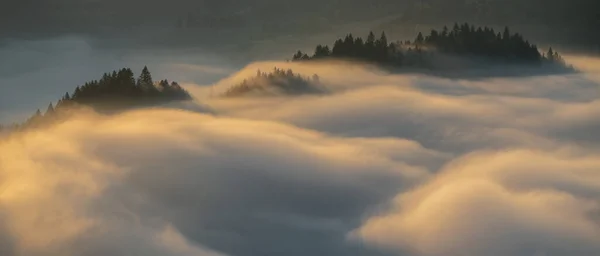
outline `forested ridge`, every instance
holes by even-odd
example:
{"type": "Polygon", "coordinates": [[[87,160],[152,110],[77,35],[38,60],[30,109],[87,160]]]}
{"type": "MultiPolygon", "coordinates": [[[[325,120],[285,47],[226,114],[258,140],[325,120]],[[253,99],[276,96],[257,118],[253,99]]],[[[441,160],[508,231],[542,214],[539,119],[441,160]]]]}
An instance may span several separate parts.
{"type": "Polygon", "coordinates": [[[460,25],[455,23],[453,28],[444,27],[441,31],[433,30],[427,35],[419,33],[414,40],[389,42],[384,31],[377,39],[374,33],[370,32],[366,39],[349,34],[344,38],[337,39],[331,48],[327,45],[317,45],[312,55],[299,51],[292,57],[293,61],[315,60],[329,58],[358,60],[393,66],[432,67],[434,60],[428,57],[439,54],[467,57],[479,57],[505,64],[515,63],[532,65],[547,64],[566,67],[566,64],[560,54],[551,48],[542,53],[535,44],[531,43],[518,33],[512,33],[507,26],[502,32],[497,32],[493,28],[485,27],[476,27],[467,23],[460,25]]]}
{"type": "Polygon", "coordinates": [[[169,80],[154,81],[148,68],[144,67],[139,77],[135,79],[132,69],[126,68],[103,74],[99,80],[93,80],[76,87],[72,93],[68,92],[54,104],[51,102],[43,114],[39,109],[29,118],[25,122],[4,127],[0,126],[0,129],[15,130],[21,130],[33,128],[53,122],[64,117],[69,108],[80,106],[85,106],[90,107],[98,111],[116,111],[123,110],[128,108],[175,101],[191,99],[191,95],[176,82],[169,83],[169,80]]]}
{"type": "Polygon", "coordinates": [[[257,69],[257,74],[253,77],[244,80],[240,83],[232,86],[221,96],[226,97],[237,97],[249,95],[249,94],[266,96],[267,95],[290,95],[313,94],[323,93],[326,90],[320,84],[319,76],[315,74],[311,77],[305,77],[297,73],[290,69],[285,70],[274,67],[273,71],[268,73],[257,69]]]}

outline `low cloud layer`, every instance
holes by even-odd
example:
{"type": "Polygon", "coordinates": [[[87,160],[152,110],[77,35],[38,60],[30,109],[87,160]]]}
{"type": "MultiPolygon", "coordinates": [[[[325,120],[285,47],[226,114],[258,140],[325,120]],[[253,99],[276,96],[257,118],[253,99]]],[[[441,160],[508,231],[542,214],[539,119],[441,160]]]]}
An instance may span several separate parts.
{"type": "Polygon", "coordinates": [[[369,219],[355,234],[375,244],[420,255],[596,255],[599,251],[600,228],[597,215],[600,211],[600,187],[598,169],[600,161],[597,155],[583,157],[557,153],[523,150],[515,150],[508,152],[493,152],[470,155],[454,161],[434,179],[418,189],[398,196],[393,202],[393,209],[379,216],[369,219]]]}
{"type": "MultiPolygon", "coordinates": [[[[230,255],[403,255],[414,256],[469,255],[512,256],[551,255],[600,255],[600,139],[596,132],[600,126],[599,78],[592,68],[583,73],[561,76],[465,80],[453,80],[420,75],[388,75],[376,69],[347,64],[310,65],[286,63],[256,63],[209,87],[186,84],[198,102],[158,109],[145,109],[109,116],[82,111],[76,118],[53,127],[4,139],[0,144],[0,247],[3,255],[230,255]],[[333,93],[326,95],[261,99],[221,99],[210,96],[260,69],[266,71],[276,66],[309,75],[315,72],[333,93]]],[[[581,65],[588,65],[594,59],[579,59],[581,65]]],[[[186,70],[207,69],[186,64],[186,70]]],[[[221,73],[224,69],[208,68],[221,73]]]]}
{"type": "Polygon", "coordinates": [[[192,254],[178,254],[171,250],[171,239],[182,237],[226,251],[235,255],[245,255],[252,251],[258,254],[271,254],[277,251],[290,251],[294,254],[308,253],[316,248],[304,244],[326,243],[320,246],[320,252],[343,253],[343,234],[359,223],[358,217],[369,207],[375,207],[393,193],[410,187],[427,178],[431,171],[423,163],[425,159],[443,160],[445,155],[422,147],[414,142],[395,138],[382,139],[339,138],[278,123],[220,118],[200,114],[169,110],[133,112],[114,117],[87,116],[47,130],[2,142],[2,164],[4,187],[2,197],[8,234],[17,239],[15,250],[26,255],[54,252],[58,255],[135,254],[157,252],[149,255],[196,255],[192,254]],[[166,245],[154,244],[153,240],[167,235],[166,245]],[[299,242],[270,244],[282,238],[299,242]]]}

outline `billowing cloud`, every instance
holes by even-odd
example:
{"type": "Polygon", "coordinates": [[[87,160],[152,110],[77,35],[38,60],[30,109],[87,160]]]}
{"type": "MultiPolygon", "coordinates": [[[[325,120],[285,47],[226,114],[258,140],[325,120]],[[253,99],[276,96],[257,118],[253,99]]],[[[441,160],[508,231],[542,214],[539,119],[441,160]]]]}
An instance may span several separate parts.
{"type": "MultiPolygon", "coordinates": [[[[259,254],[269,254],[274,250],[289,250],[306,253],[310,247],[303,251],[294,240],[302,238],[307,243],[316,243],[325,238],[330,243],[344,243],[344,234],[352,229],[365,209],[375,206],[390,196],[427,178],[431,171],[426,166],[427,160],[442,161],[446,155],[427,149],[411,141],[391,138],[382,139],[339,138],[278,123],[220,118],[194,113],[170,110],[146,110],[108,117],[90,114],[46,130],[8,139],[0,144],[3,191],[0,201],[4,207],[8,235],[16,240],[14,245],[19,255],[38,255],[52,253],[59,255],[103,255],[107,254],[196,255],[188,252],[205,251],[189,240],[238,255],[253,251],[259,254]],[[281,244],[270,244],[271,240],[279,238],[281,244]]],[[[324,243],[322,251],[341,252],[343,247],[324,243]]]]}
{"type": "MultiPolygon", "coordinates": [[[[330,65],[323,69],[319,66],[279,64],[309,73],[318,73],[335,94],[327,96],[268,99],[224,100],[205,97],[210,89],[192,90],[203,103],[208,104],[220,113],[245,118],[275,120],[294,124],[299,126],[348,136],[375,137],[388,136],[406,138],[420,142],[425,146],[459,154],[483,147],[499,148],[526,144],[533,147],[545,147],[557,140],[599,145],[594,132],[599,126],[600,108],[598,97],[598,83],[583,74],[560,76],[479,80],[453,80],[417,75],[389,75],[349,65],[342,66],[330,65]]],[[[257,69],[264,69],[277,64],[264,63],[251,66],[239,74],[249,75],[257,69]]],[[[235,75],[216,85],[214,91],[229,84],[241,75],[235,75]]]]}
{"type": "Polygon", "coordinates": [[[354,234],[376,244],[399,250],[408,250],[419,255],[594,255],[600,253],[600,228],[597,216],[600,209],[600,179],[597,169],[600,164],[598,155],[584,156],[524,150],[489,153],[478,153],[456,160],[434,179],[418,189],[398,196],[394,201],[393,209],[370,219],[354,234]]]}
{"type": "MultiPolygon", "coordinates": [[[[374,68],[345,63],[305,64],[268,62],[254,63],[209,87],[185,84],[199,101],[168,105],[153,109],[142,109],[109,116],[83,111],[68,121],[43,130],[29,132],[0,140],[0,246],[9,256],[50,255],[359,255],[399,255],[422,256],[455,255],[525,256],[534,255],[595,255],[600,253],[600,175],[600,140],[595,132],[600,125],[600,102],[595,94],[599,84],[593,72],[549,77],[474,79],[452,79],[414,74],[388,74],[374,68]],[[308,75],[316,73],[333,93],[327,95],[258,99],[221,99],[214,95],[259,70],[267,71],[275,66],[308,75]]],[[[228,69],[186,65],[184,70],[206,70],[221,74],[228,69]]],[[[178,64],[165,64],[169,70],[185,67],[178,64]]]]}

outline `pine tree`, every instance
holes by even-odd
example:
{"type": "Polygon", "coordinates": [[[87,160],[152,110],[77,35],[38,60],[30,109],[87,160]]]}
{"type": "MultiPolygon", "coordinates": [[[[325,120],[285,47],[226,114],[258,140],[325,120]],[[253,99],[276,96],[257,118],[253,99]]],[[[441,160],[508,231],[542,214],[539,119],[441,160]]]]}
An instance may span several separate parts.
{"type": "Polygon", "coordinates": [[[82,93],[81,94],[81,90],[79,86],[77,86],[73,94],[73,99],[77,99],[80,98],[82,93]]]}
{"type": "Polygon", "coordinates": [[[161,80],[159,83],[159,85],[161,89],[161,90],[166,91],[169,89],[169,84],[168,80],[164,79],[166,80],[161,80]]]}
{"type": "Polygon", "coordinates": [[[460,27],[459,27],[458,23],[454,23],[453,29],[452,32],[453,35],[456,36],[458,35],[460,31],[460,27]]]}
{"type": "Polygon", "coordinates": [[[371,31],[368,36],[366,41],[365,44],[367,47],[371,47],[374,46],[375,42],[375,36],[373,32],[371,31]]]}
{"type": "Polygon", "coordinates": [[[387,48],[388,44],[388,40],[385,32],[382,32],[380,39],[381,46],[387,48]]]}
{"type": "Polygon", "coordinates": [[[557,51],[555,51],[554,54],[553,60],[556,62],[562,62],[564,61],[557,51]]]}
{"type": "Polygon", "coordinates": [[[41,113],[40,109],[37,109],[37,110],[33,116],[32,115],[28,121],[30,124],[36,124],[40,121],[42,117],[42,113],[41,113]]]}
{"type": "Polygon", "coordinates": [[[296,54],[293,56],[293,60],[300,60],[304,54],[302,51],[298,50],[296,54]]]}
{"type": "Polygon", "coordinates": [[[422,45],[424,42],[424,38],[422,33],[420,31],[416,39],[415,40],[415,44],[418,45],[422,45]]]}
{"type": "Polygon", "coordinates": [[[343,52],[343,41],[340,39],[339,39],[335,41],[332,51],[332,55],[335,56],[339,57],[342,56],[343,52]]]}
{"type": "Polygon", "coordinates": [[[145,90],[150,90],[154,89],[154,83],[150,72],[146,65],[142,71],[137,81],[137,86],[145,90]]]}
{"type": "Polygon", "coordinates": [[[505,27],[503,34],[502,39],[506,41],[510,39],[510,31],[508,27],[505,27]]]}
{"type": "Polygon", "coordinates": [[[550,61],[554,61],[555,55],[553,49],[550,47],[546,55],[546,58],[550,61]]]}
{"type": "Polygon", "coordinates": [[[54,114],[55,111],[52,103],[50,103],[44,115],[44,116],[48,116],[54,114]]]}
{"type": "Polygon", "coordinates": [[[315,50],[313,57],[317,58],[326,57],[330,55],[329,49],[328,46],[326,46],[318,45],[315,50]]]}

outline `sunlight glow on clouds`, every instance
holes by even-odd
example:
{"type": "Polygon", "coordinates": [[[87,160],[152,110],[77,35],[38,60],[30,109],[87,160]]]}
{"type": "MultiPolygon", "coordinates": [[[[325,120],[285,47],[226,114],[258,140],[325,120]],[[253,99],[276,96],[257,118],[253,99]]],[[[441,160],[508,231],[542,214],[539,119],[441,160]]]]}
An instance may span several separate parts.
{"type": "Polygon", "coordinates": [[[408,248],[421,255],[533,255],[537,252],[543,252],[547,255],[591,255],[600,252],[600,228],[592,216],[600,211],[600,174],[596,172],[600,162],[598,155],[587,157],[578,157],[524,150],[518,150],[509,152],[481,153],[467,156],[452,163],[434,179],[421,188],[398,196],[394,201],[396,209],[368,220],[358,231],[358,235],[375,244],[402,249],[408,248]]]}
{"type": "Polygon", "coordinates": [[[0,246],[2,255],[293,255],[398,255],[431,256],[488,255],[492,256],[569,255],[600,255],[600,137],[600,100],[592,93],[599,86],[592,73],[545,77],[454,80],[414,74],[392,75],[351,64],[307,65],[268,62],[255,63],[215,84],[215,92],[260,70],[268,71],[275,66],[308,75],[317,73],[333,94],[313,96],[234,99],[209,98],[210,88],[186,85],[199,101],[156,109],[144,109],[108,116],[82,110],[72,120],[48,128],[0,140],[0,246]]]}

